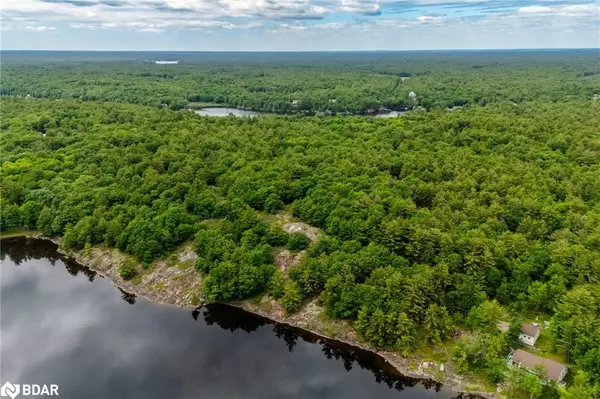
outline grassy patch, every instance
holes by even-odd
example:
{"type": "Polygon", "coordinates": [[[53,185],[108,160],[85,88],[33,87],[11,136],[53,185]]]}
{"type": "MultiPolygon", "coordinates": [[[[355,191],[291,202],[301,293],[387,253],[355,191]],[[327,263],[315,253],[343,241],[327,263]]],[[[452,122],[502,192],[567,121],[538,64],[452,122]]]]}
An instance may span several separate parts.
{"type": "Polygon", "coordinates": [[[200,299],[198,293],[194,292],[193,291],[190,295],[190,302],[192,306],[199,306],[200,304],[200,299]]]}
{"type": "Polygon", "coordinates": [[[553,341],[548,331],[542,331],[541,335],[536,342],[535,347],[529,349],[539,355],[556,361],[560,363],[566,363],[566,360],[564,354],[553,352],[553,341]]]}
{"type": "Polygon", "coordinates": [[[142,281],[142,276],[138,274],[129,281],[134,285],[137,285],[141,283],[142,281]]]}
{"type": "Polygon", "coordinates": [[[417,353],[427,360],[431,360],[438,363],[445,363],[451,359],[453,354],[456,342],[451,340],[446,341],[440,344],[434,346],[423,339],[422,344],[413,352],[417,353]]]}
{"type": "Polygon", "coordinates": [[[342,329],[339,325],[333,324],[323,325],[323,330],[327,336],[334,338],[339,335],[342,330],[342,329]]]}
{"type": "Polygon", "coordinates": [[[152,273],[155,269],[159,261],[155,261],[155,262],[151,264],[146,267],[143,266],[145,273],[152,273]]]}
{"type": "Polygon", "coordinates": [[[194,266],[194,261],[190,259],[181,262],[177,262],[176,265],[178,268],[183,270],[191,268],[194,266]]]}
{"type": "Polygon", "coordinates": [[[177,265],[178,259],[178,255],[177,253],[173,253],[164,259],[165,264],[170,267],[176,265],[177,265]]]}
{"type": "Polygon", "coordinates": [[[324,311],[317,314],[317,320],[321,330],[327,335],[334,338],[339,335],[345,331],[351,330],[350,326],[346,321],[333,319],[326,315],[324,311]]]}
{"type": "Polygon", "coordinates": [[[279,220],[276,215],[270,214],[263,214],[261,218],[263,222],[270,225],[275,223],[279,221],[279,220]]]}
{"type": "Polygon", "coordinates": [[[261,293],[259,293],[248,299],[250,302],[256,305],[258,305],[261,303],[263,296],[263,294],[261,293]]]}
{"type": "Polygon", "coordinates": [[[261,301],[258,305],[259,309],[260,309],[265,312],[270,312],[273,306],[272,303],[268,300],[263,300],[265,301],[261,301]]]}
{"type": "Polygon", "coordinates": [[[39,234],[39,232],[38,231],[25,228],[11,228],[4,231],[0,231],[0,239],[16,237],[26,237],[33,236],[39,234]]]}
{"type": "Polygon", "coordinates": [[[419,367],[419,362],[415,359],[410,359],[409,364],[409,368],[414,371],[417,371],[419,367]]]}

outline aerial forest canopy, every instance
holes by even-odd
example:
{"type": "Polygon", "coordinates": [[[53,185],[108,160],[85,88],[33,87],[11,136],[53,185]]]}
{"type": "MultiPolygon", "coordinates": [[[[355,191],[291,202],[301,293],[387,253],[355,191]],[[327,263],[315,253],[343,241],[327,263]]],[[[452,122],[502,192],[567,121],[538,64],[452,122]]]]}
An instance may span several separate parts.
{"type": "MultiPolygon", "coordinates": [[[[204,293],[210,301],[231,301],[266,293],[278,299],[288,312],[295,312],[308,298],[317,298],[329,317],[350,320],[361,337],[379,347],[409,351],[425,343],[438,345],[449,339],[456,327],[473,330],[475,339],[458,341],[456,363],[465,370],[482,370],[493,381],[504,379],[505,355],[515,335],[498,335],[497,323],[516,315],[551,315],[552,349],[578,371],[575,387],[600,385],[600,102],[592,99],[600,84],[587,52],[573,58],[559,55],[527,61],[545,65],[541,70],[513,60],[482,63],[477,67],[458,58],[454,69],[422,57],[401,67],[412,78],[399,81],[390,64],[360,63],[346,67],[342,56],[328,74],[317,74],[309,63],[285,67],[268,64],[247,72],[233,64],[228,70],[211,64],[160,66],[121,62],[105,70],[96,62],[83,60],[74,65],[9,62],[3,69],[3,94],[1,129],[1,229],[24,228],[39,230],[48,237],[62,237],[63,247],[81,249],[90,244],[117,247],[147,267],[185,242],[195,242],[204,293]],[[192,98],[223,94],[222,104],[264,109],[276,108],[303,92],[313,105],[328,98],[332,87],[339,104],[357,112],[376,103],[397,105],[406,100],[406,90],[418,92],[420,105],[432,105],[430,112],[412,111],[400,118],[384,119],[355,116],[263,116],[256,118],[211,118],[155,106],[163,102],[212,101],[216,98],[192,98]],[[312,225],[323,233],[314,244],[301,234],[286,234],[276,222],[282,215],[312,225]],[[300,262],[283,272],[274,266],[273,249],[306,250],[300,262]],[[451,111],[445,109],[462,97],[469,106],[451,111]],[[264,91],[255,90],[257,81],[264,81],[264,91]],[[207,88],[199,93],[189,81],[207,88]],[[342,83],[350,78],[356,86],[342,83]]],[[[136,275],[134,266],[122,269],[124,279],[136,275]]]]}
{"type": "Polygon", "coordinates": [[[344,112],[361,113],[381,107],[398,110],[419,105],[427,109],[469,105],[484,105],[498,101],[524,102],[534,100],[561,101],[575,99],[589,99],[600,92],[598,56],[596,50],[575,50],[567,52],[555,51],[509,52],[504,51],[431,53],[426,52],[304,53],[293,54],[257,53],[88,53],[2,52],[2,95],[77,99],[88,101],[116,101],[176,109],[206,105],[218,105],[281,113],[318,112],[344,112]],[[156,65],[153,60],[179,60],[178,65],[156,65]],[[417,97],[408,97],[412,91],[417,97]]]}

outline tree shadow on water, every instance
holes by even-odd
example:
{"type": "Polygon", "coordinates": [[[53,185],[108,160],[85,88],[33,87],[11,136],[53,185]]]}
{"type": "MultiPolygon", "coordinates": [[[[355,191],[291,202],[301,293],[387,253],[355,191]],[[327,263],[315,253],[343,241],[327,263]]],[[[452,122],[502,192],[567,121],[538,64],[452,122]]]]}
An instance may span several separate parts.
{"type": "Polygon", "coordinates": [[[91,283],[98,273],[86,267],[78,264],[75,260],[58,253],[58,245],[48,240],[32,238],[15,237],[1,240],[0,251],[0,259],[10,258],[17,267],[26,261],[43,259],[46,260],[54,267],[59,260],[63,263],[68,273],[74,276],[81,274],[85,275],[91,283]]]}
{"type": "MultiPolygon", "coordinates": [[[[276,323],[238,308],[225,305],[210,305],[205,307],[196,309],[192,312],[192,316],[196,321],[201,314],[207,325],[219,327],[231,331],[242,330],[250,333],[263,326],[272,326],[272,331],[275,336],[285,342],[286,346],[291,353],[301,340],[302,341],[321,346],[322,353],[328,359],[342,362],[345,369],[349,371],[356,367],[370,371],[378,383],[386,384],[389,388],[401,391],[410,388],[421,386],[426,389],[432,389],[439,393],[444,385],[432,380],[413,378],[402,375],[381,357],[368,351],[335,340],[327,339],[298,328],[283,324],[276,323]]],[[[460,399],[477,398],[477,396],[457,393],[453,399],[460,399]]]]}

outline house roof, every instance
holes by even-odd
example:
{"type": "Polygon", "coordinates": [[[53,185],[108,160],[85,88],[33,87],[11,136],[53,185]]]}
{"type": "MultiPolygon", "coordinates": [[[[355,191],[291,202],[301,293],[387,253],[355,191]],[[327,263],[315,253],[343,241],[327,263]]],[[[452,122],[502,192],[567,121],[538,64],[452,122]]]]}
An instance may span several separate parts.
{"type": "Polygon", "coordinates": [[[547,378],[557,381],[559,380],[561,375],[566,368],[566,366],[562,364],[552,360],[535,355],[520,349],[519,349],[514,352],[512,361],[515,363],[519,363],[529,369],[534,369],[536,365],[542,365],[545,369],[547,378]]]}
{"type": "Polygon", "coordinates": [[[539,327],[529,323],[523,323],[521,326],[521,332],[532,337],[534,337],[539,333],[540,329],[539,327]]]}

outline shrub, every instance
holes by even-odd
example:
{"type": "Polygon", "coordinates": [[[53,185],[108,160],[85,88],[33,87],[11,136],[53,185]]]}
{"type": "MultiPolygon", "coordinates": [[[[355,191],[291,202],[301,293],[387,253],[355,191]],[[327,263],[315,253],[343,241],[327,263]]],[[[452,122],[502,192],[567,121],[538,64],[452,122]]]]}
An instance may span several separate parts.
{"type": "Polygon", "coordinates": [[[289,235],[288,240],[287,247],[291,250],[298,251],[306,249],[310,243],[310,239],[306,235],[302,233],[297,232],[289,235]]]}
{"type": "Polygon", "coordinates": [[[284,288],[284,294],[281,300],[281,303],[284,309],[288,313],[292,313],[298,311],[300,308],[302,300],[302,296],[301,291],[296,282],[288,282],[284,288]]]}
{"type": "Polygon", "coordinates": [[[137,268],[134,260],[128,260],[126,261],[120,265],[119,269],[119,273],[121,277],[125,280],[130,280],[137,275],[137,268]]]}
{"type": "Polygon", "coordinates": [[[285,283],[285,279],[282,272],[279,270],[277,270],[272,277],[270,281],[268,289],[269,289],[269,294],[275,298],[280,299],[284,295],[285,283]]]}
{"type": "Polygon", "coordinates": [[[289,235],[279,226],[271,226],[268,232],[267,239],[268,244],[272,246],[285,246],[288,242],[289,235]]]}

